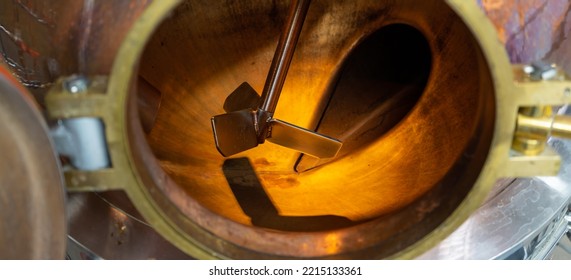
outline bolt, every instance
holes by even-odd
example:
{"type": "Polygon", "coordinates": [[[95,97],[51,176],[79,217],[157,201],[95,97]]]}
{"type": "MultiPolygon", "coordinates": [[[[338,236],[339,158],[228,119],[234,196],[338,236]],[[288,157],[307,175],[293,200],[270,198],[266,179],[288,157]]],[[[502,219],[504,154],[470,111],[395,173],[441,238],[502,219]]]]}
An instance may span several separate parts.
{"type": "Polygon", "coordinates": [[[523,68],[524,73],[529,74],[527,75],[531,75],[534,72],[535,68],[531,65],[525,65],[523,68]]]}
{"type": "Polygon", "coordinates": [[[537,61],[528,66],[524,67],[524,72],[525,72],[530,75],[531,79],[536,81],[543,80],[550,80],[556,77],[557,75],[557,70],[556,65],[548,63],[541,61],[537,61]]]}
{"type": "Polygon", "coordinates": [[[73,75],[64,80],[63,85],[65,89],[71,93],[81,93],[87,91],[89,85],[89,81],[85,76],[81,75],[73,75]]]}

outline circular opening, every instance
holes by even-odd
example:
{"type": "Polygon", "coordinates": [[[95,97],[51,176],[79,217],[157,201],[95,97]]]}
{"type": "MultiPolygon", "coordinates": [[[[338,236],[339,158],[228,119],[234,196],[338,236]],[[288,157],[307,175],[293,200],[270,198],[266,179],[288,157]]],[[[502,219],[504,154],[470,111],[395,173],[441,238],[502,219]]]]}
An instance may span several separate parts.
{"type": "MultiPolygon", "coordinates": [[[[336,159],[317,162],[315,158],[269,143],[226,159],[216,151],[209,122],[211,117],[222,112],[222,104],[231,91],[222,92],[215,80],[205,88],[192,91],[192,87],[183,92],[160,90],[147,81],[153,77],[141,72],[139,79],[139,112],[144,128],[149,134],[149,142],[162,167],[188,195],[217,214],[246,225],[285,231],[322,231],[342,228],[380,216],[410,202],[415,196],[402,203],[394,201],[387,202],[379,195],[385,183],[377,177],[359,175],[348,180],[344,175],[334,175],[328,168],[335,170],[354,164],[351,156],[368,149],[376,149],[388,141],[381,137],[388,133],[409,113],[421,96],[429,76],[431,65],[431,52],[427,41],[417,29],[405,24],[392,24],[381,28],[364,38],[329,70],[333,76],[320,78],[328,83],[317,101],[327,100],[327,106],[311,115],[318,116],[317,132],[342,140],[344,146],[336,159]],[[347,188],[366,191],[346,193],[347,188]],[[336,200],[339,205],[330,205],[329,199],[336,200]],[[371,201],[367,207],[361,204],[362,200],[371,201]],[[157,111],[159,100],[163,105],[157,111]],[[300,157],[296,163],[292,157],[300,157]],[[366,181],[355,183],[353,179],[366,181]]],[[[303,56],[294,62],[284,95],[294,95],[296,91],[291,88],[307,79],[294,71],[313,63],[312,58],[303,56]]],[[[281,108],[311,107],[294,99],[280,100],[281,116],[288,112],[281,108]]],[[[189,81],[194,73],[181,74],[180,84],[189,81]]],[[[142,60],[142,69],[146,68],[147,57],[157,54],[147,51],[142,60]]],[[[260,79],[246,75],[237,76],[239,80],[250,81],[260,79]]],[[[381,162],[393,158],[389,153],[375,160],[381,162]]],[[[353,174],[372,168],[369,166],[360,166],[353,174]]],[[[223,72],[234,65],[226,65],[217,70],[223,72]]],[[[257,62],[264,70],[270,66],[257,62]]],[[[209,53],[212,59],[218,55],[214,52],[209,53]]]]}
{"type": "Polygon", "coordinates": [[[416,5],[404,1],[397,3],[376,3],[373,10],[355,11],[353,6],[332,8],[343,3],[315,2],[306,22],[275,114],[276,118],[344,140],[343,153],[333,161],[318,161],[277,145],[267,143],[229,158],[222,157],[215,147],[210,120],[212,116],[224,113],[223,104],[227,96],[243,82],[248,82],[258,93],[262,89],[288,3],[264,3],[257,6],[190,4],[186,1],[157,30],[147,45],[140,62],[139,78],[160,102],[160,109],[150,114],[139,107],[147,135],[134,131],[135,142],[145,138],[152,151],[139,145],[135,154],[150,175],[147,186],[168,217],[203,247],[209,247],[215,254],[241,258],[346,256],[351,257],[381,257],[393,254],[417,241],[435,228],[453,212],[471,189],[486,158],[492,137],[494,114],[493,83],[478,45],[469,30],[444,2],[416,5]],[[329,16],[345,18],[350,22],[323,20],[329,16]],[[351,16],[367,11],[376,15],[369,17],[351,16]]]}

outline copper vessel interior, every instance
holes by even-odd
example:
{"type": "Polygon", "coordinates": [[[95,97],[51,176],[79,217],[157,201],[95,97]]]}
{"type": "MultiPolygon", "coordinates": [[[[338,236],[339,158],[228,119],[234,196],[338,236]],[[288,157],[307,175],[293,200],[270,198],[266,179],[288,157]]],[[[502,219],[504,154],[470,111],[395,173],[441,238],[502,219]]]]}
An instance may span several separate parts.
{"type": "MultiPolygon", "coordinates": [[[[252,1],[248,2],[186,1],[154,32],[140,60],[139,75],[161,94],[161,102],[152,127],[143,132],[137,121],[133,121],[129,131],[138,168],[148,174],[143,178],[157,204],[197,242],[227,257],[253,258],[272,257],[386,257],[414,243],[443,222],[463,200],[477,178],[490,146],[494,124],[494,90],[487,63],[469,29],[444,1],[359,1],[346,2],[313,0],[275,114],[276,118],[341,139],[344,145],[340,155],[332,160],[319,162],[288,149],[269,143],[228,158],[222,157],[216,150],[210,124],[210,117],[223,113],[224,98],[245,81],[261,92],[287,11],[288,1],[252,1]]],[[[128,113],[135,119],[138,113],[133,105],[128,113]]]]}

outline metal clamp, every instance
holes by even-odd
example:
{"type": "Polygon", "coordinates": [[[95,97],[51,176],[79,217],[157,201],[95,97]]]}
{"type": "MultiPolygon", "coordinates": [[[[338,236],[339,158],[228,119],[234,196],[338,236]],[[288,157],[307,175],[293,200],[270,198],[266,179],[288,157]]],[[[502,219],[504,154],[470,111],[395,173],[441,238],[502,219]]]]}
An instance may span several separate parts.
{"type": "MultiPolygon", "coordinates": [[[[105,131],[103,122],[99,117],[76,117],[72,118],[58,119],[57,123],[51,128],[50,133],[55,143],[57,152],[61,155],[69,158],[72,166],[79,170],[96,170],[110,167],[110,162],[105,135],[105,131]]],[[[89,81],[86,77],[74,75],[63,80],[62,84],[64,89],[70,94],[85,94],[89,86],[89,81]]]]}
{"type": "MultiPolygon", "coordinates": [[[[535,106],[521,107],[518,112],[517,123],[512,144],[512,149],[526,156],[535,156],[541,154],[545,150],[547,141],[550,136],[562,138],[571,138],[571,117],[567,116],[554,114],[553,106],[548,105],[546,106],[535,106]]],[[[523,67],[523,70],[531,81],[548,81],[557,80],[560,72],[556,65],[543,62],[537,62],[523,67]]],[[[564,95],[569,93],[564,92],[564,95]]]]}

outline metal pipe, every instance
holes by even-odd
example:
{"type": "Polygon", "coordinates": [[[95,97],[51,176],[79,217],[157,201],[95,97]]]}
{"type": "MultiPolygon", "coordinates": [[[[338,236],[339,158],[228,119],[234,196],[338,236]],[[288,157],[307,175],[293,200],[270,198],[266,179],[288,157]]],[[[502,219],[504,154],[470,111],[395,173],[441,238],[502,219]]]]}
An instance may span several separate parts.
{"type": "Polygon", "coordinates": [[[555,115],[553,123],[551,129],[551,135],[555,137],[565,138],[567,139],[571,139],[571,118],[570,116],[560,115],[555,115]]]}

